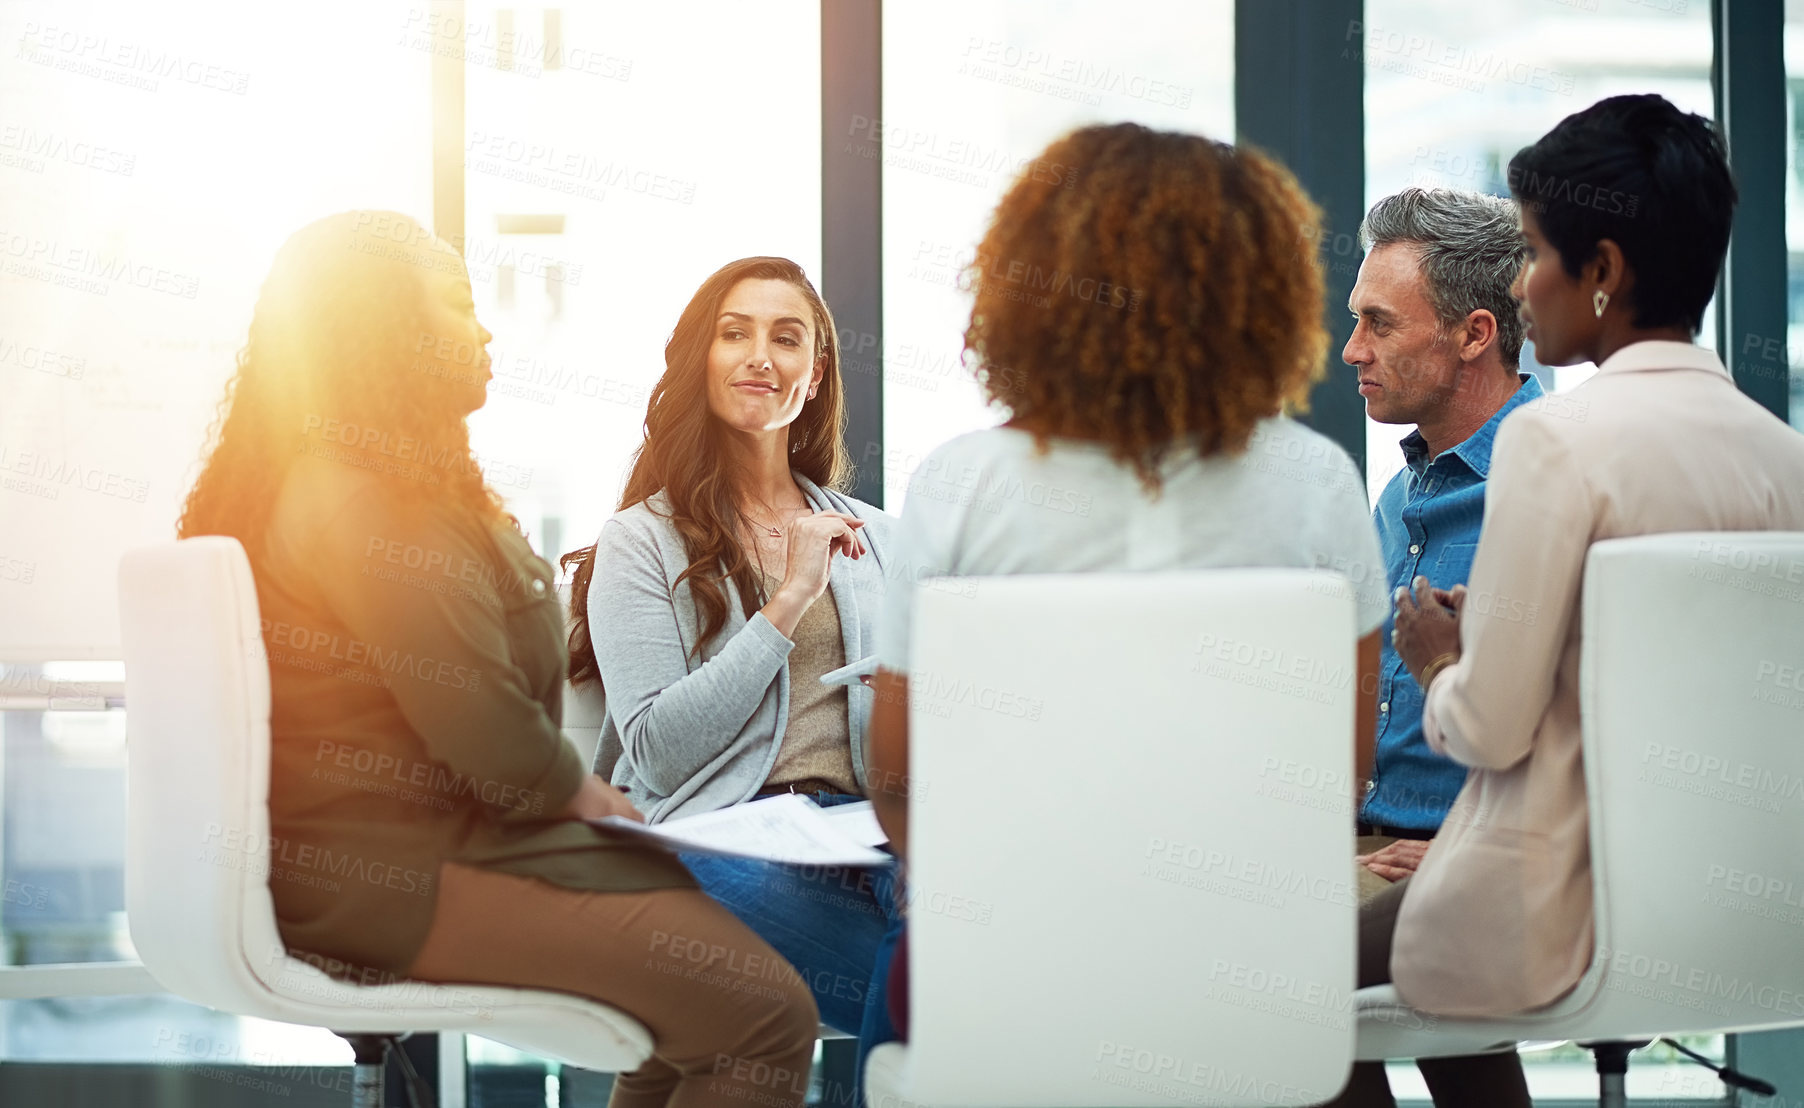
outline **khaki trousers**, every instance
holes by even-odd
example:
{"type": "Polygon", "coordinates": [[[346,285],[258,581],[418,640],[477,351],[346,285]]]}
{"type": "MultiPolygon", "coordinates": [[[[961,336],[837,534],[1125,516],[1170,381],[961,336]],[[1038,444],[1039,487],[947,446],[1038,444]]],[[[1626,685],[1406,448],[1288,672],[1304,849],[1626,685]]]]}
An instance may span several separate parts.
{"type": "Polygon", "coordinates": [[[631,1014],[651,1031],[655,1053],[636,1071],[616,1077],[610,1108],[792,1108],[804,1102],[819,1019],[811,993],[792,966],[718,904],[694,888],[611,893],[569,889],[538,880],[451,863],[442,867],[436,918],[408,975],[424,981],[540,988],[589,997],[631,1014]]]}

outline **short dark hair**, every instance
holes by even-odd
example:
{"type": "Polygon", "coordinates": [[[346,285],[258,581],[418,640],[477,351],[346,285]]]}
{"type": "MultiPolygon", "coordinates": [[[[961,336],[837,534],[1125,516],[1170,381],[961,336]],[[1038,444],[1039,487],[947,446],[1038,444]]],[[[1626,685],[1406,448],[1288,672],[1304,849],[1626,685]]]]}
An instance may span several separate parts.
{"type": "Polygon", "coordinates": [[[1617,243],[1636,276],[1633,323],[1642,328],[1686,325],[1694,333],[1700,328],[1727,250],[1737,192],[1722,137],[1708,119],[1681,110],[1657,94],[1610,97],[1562,120],[1541,139],[1517,153],[1508,166],[1510,192],[1525,209],[1533,212],[1543,235],[1559,253],[1565,270],[1573,276],[1596,255],[1597,242],[1607,238],[1617,243]]]}

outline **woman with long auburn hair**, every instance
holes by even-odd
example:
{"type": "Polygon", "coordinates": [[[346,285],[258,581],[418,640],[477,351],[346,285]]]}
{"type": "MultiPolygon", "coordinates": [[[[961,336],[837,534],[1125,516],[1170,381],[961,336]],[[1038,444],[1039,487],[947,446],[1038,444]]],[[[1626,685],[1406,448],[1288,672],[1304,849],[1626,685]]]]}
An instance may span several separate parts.
{"type": "MultiPolygon", "coordinates": [[[[782,258],[755,257],[732,262],[707,278],[684,309],[666,346],[666,367],[649,400],[644,433],[617,510],[593,547],[573,552],[571,674],[579,689],[605,694],[606,711],[596,763],[653,823],[783,793],[802,793],[827,806],[864,799],[872,787],[864,740],[873,697],[865,685],[825,686],[821,676],[872,653],[874,610],[884,591],[882,560],[889,517],[840,491],[849,476],[837,337],[830,311],[798,265],[782,258]]],[[[871,1046],[890,1037],[879,968],[897,928],[889,867],[826,875],[730,858],[684,857],[703,886],[802,970],[827,1021],[871,1046]]]]}
{"type": "Polygon", "coordinates": [[[804,1088],[754,1079],[773,1072],[807,1074],[818,1017],[807,987],[764,942],[701,892],[676,859],[592,826],[588,819],[637,813],[615,789],[586,772],[559,728],[567,660],[551,567],[533,553],[471,455],[465,417],[485,402],[490,334],[477,322],[467,273],[457,251],[404,215],[354,211],[313,222],[286,241],[264,285],[203,466],[180,519],[179,536],[229,535],[244,545],[255,580],[271,677],[270,886],[282,938],[292,954],[350,980],[376,984],[403,978],[553,989],[591,997],[631,1013],[652,1031],[653,1058],[614,1082],[615,1108],[802,1103],[804,1088]],[[734,989],[724,966],[775,965],[754,990],[734,989]]]}

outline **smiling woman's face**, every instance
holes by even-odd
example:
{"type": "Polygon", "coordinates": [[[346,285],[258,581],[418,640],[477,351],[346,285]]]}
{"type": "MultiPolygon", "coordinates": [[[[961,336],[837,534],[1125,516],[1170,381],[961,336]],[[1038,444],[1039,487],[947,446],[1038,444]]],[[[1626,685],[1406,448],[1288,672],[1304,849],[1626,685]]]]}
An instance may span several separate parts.
{"type": "Polygon", "coordinates": [[[793,422],[821,380],[825,369],[817,355],[812,309],[801,291],[784,280],[756,278],[740,281],[723,297],[707,358],[708,401],[712,414],[733,429],[749,433],[775,431],[793,422]]]}

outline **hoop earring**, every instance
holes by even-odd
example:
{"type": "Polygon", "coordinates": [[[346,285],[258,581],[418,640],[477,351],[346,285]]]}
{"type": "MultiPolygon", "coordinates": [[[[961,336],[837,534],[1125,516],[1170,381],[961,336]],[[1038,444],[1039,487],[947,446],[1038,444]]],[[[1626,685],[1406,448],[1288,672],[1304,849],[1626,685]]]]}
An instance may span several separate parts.
{"type": "Polygon", "coordinates": [[[1595,316],[1601,319],[1610,298],[1608,294],[1601,289],[1594,291],[1593,301],[1595,316]]]}

